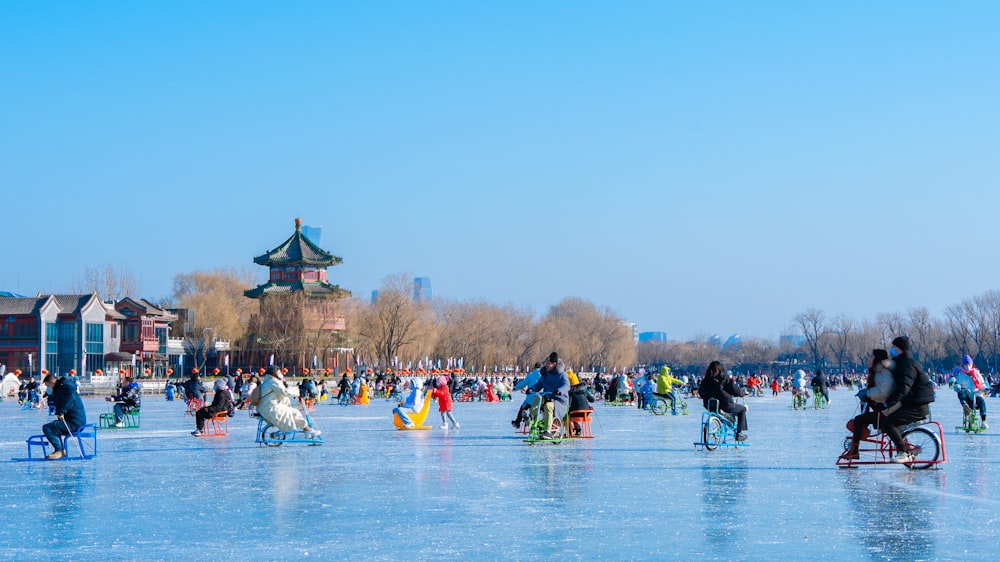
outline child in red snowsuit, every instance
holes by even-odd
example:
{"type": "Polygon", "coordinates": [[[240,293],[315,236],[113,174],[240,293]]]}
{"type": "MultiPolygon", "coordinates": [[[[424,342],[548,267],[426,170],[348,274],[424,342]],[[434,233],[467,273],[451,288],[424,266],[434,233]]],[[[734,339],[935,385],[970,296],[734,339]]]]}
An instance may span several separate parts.
{"type": "Polygon", "coordinates": [[[432,397],[438,400],[439,410],[442,420],[441,429],[448,429],[449,420],[453,429],[458,429],[460,426],[452,415],[452,407],[453,401],[448,386],[448,382],[446,377],[442,376],[437,379],[436,386],[432,393],[432,397]]]}

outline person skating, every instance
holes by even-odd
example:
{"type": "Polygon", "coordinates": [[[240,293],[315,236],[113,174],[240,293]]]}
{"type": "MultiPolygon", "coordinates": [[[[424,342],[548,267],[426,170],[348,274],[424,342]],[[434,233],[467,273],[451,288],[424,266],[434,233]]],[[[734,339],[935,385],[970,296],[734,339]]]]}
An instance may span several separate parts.
{"type": "Polygon", "coordinates": [[[440,376],[437,380],[432,395],[438,402],[439,410],[442,420],[441,429],[448,429],[448,424],[450,421],[452,430],[460,428],[460,424],[455,419],[452,413],[453,401],[448,383],[448,378],[444,376],[440,376]]]}

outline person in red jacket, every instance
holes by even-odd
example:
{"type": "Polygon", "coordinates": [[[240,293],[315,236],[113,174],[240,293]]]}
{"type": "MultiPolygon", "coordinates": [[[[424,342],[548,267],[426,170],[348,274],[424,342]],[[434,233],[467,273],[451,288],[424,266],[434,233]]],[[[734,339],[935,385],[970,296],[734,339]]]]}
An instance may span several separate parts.
{"type": "Polygon", "coordinates": [[[453,402],[448,385],[448,381],[447,377],[442,376],[437,379],[435,387],[431,396],[438,400],[439,410],[442,420],[441,429],[448,429],[448,422],[450,421],[452,429],[457,429],[461,427],[452,414],[452,406],[453,402]]]}

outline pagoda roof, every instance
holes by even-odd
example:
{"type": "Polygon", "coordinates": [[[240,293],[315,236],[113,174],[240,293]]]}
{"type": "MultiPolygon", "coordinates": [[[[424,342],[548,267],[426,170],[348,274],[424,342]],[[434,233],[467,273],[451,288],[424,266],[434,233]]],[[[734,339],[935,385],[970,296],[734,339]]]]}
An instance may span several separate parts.
{"type": "Polygon", "coordinates": [[[317,296],[342,298],[350,295],[350,292],[337,286],[324,281],[314,282],[309,282],[297,281],[291,282],[271,281],[253,289],[244,291],[244,295],[249,298],[257,299],[265,295],[280,294],[290,294],[301,291],[308,296],[317,296]]]}
{"type": "Polygon", "coordinates": [[[295,231],[293,235],[279,246],[264,254],[254,258],[254,263],[270,267],[281,266],[333,266],[341,263],[342,259],[322,249],[307,238],[301,231],[301,219],[296,218],[295,223],[295,231]]]}

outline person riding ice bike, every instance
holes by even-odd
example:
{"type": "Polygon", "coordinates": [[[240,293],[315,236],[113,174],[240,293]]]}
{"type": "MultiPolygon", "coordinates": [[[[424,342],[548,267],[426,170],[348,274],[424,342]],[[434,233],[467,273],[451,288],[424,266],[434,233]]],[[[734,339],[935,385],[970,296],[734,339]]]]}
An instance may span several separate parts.
{"type": "Polygon", "coordinates": [[[666,366],[661,366],[656,382],[656,391],[653,396],[669,400],[671,409],[673,416],[678,414],[677,406],[678,400],[674,387],[675,385],[679,388],[683,387],[684,381],[672,376],[670,368],[666,366]]]}

